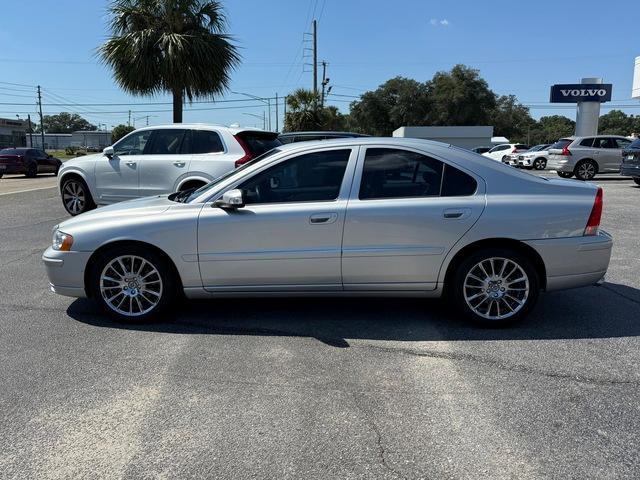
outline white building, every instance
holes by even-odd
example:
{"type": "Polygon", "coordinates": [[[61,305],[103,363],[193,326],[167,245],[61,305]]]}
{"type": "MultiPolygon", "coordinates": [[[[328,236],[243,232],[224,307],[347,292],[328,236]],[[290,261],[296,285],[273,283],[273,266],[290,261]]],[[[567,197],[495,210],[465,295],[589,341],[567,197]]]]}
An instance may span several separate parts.
{"type": "MultiPolygon", "coordinates": [[[[52,133],[44,133],[44,149],[62,150],[68,147],[76,147],[100,150],[111,144],[111,131],[77,131],[70,134],[52,133]]],[[[26,145],[35,148],[42,148],[42,143],[41,134],[34,133],[32,136],[33,145],[31,145],[31,141],[28,134],[26,140],[26,145]]]]}
{"type": "Polygon", "coordinates": [[[0,118],[0,148],[11,147],[20,147],[25,146],[25,137],[27,129],[27,121],[15,118],[12,119],[0,118]]]}
{"type": "Polygon", "coordinates": [[[480,146],[490,146],[493,133],[493,126],[407,126],[399,128],[393,132],[392,137],[418,138],[438,141],[469,149],[480,146]]]}

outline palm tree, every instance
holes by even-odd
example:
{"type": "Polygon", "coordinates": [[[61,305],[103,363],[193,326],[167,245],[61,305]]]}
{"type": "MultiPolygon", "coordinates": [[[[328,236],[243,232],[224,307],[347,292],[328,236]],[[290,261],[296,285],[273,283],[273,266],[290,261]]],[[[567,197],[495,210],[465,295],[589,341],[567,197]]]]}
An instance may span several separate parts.
{"type": "Polygon", "coordinates": [[[295,131],[315,130],[319,129],[321,125],[321,121],[318,109],[319,96],[312,91],[300,88],[288,95],[286,100],[288,110],[285,117],[285,122],[284,131],[290,132],[295,131]]]}
{"type": "Polygon", "coordinates": [[[182,111],[185,97],[191,102],[194,97],[211,98],[228,88],[230,71],[239,65],[240,57],[236,46],[231,43],[231,37],[226,33],[226,21],[220,2],[211,0],[114,0],[109,9],[112,16],[110,23],[112,36],[96,51],[102,62],[112,68],[116,82],[128,93],[140,95],[154,95],[164,91],[173,95],[173,122],[182,123],[182,111]]]}

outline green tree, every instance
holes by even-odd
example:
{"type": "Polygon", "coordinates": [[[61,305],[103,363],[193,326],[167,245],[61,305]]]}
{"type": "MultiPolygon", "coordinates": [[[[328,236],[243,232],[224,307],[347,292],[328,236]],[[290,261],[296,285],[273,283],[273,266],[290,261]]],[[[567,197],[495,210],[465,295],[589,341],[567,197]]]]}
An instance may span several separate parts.
{"type": "Polygon", "coordinates": [[[321,125],[321,130],[330,131],[345,131],[349,129],[349,121],[350,123],[349,115],[342,114],[336,106],[327,106],[322,109],[320,113],[321,125]]]}
{"type": "Polygon", "coordinates": [[[79,115],[65,112],[53,115],[43,115],[43,125],[38,125],[35,130],[38,132],[42,131],[42,127],[44,126],[44,132],[49,133],[70,133],[81,130],[90,131],[98,130],[96,126],[90,123],[79,115]]]}
{"type": "Polygon", "coordinates": [[[111,141],[113,145],[115,143],[129,133],[135,130],[134,127],[122,124],[120,124],[112,129],[111,137],[111,141]]]}
{"type": "Polygon", "coordinates": [[[112,68],[116,82],[127,92],[136,95],[154,95],[165,91],[173,95],[173,122],[181,123],[185,96],[190,102],[195,98],[212,98],[226,90],[230,80],[229,74],[240,62],[239,52],[226,31],[226,21],[220,2],[211,0],[114,0],[110,8],[111,17],[110,26],[112,35],[97,51],[102,62],[112,68]]]}
{"type": "Polygon", "coordinates": [[[284,121],[284,132],[301,131],[320,130],[322,126],[321,115],[318,106],[320,101],[319,96],[315,94],[310,90],[302,89],[295,90],[292,94],[287,96],[287,110],[284,121]]]}
{"type": "Polygon", "coordinates": [[[601,134],[620,135],[627,136],[634,132],[636,122],[633,115],[628,115],[620,110],[612,110],[604,115],[600,116],[599,121],[599,133],[601,134]]]}
{"type": "Polygon", "coordinates": [[[499,136],[504,136],[515,142],[530,142],[530,130],[535,127],[536,123],[531,116],[527,107],[519,103],[514,95],[506,95],[496,97],[496,105],[494,109],[490,114],[490,123],[494,128],[494,135],[499,136]]]}
{"type": "Polygon", "coordinates": [[[425,124],[432,125],[467,126],[490,125],[492,112],[496,109],[496,95],[490,90],[486,81],[479,76],[479,71],[460,64],[453,67],[450,72],[437,72],[432,79],[426,84],[429,102],[429,110],[425,124]]]}
{"type": "Polygon", "coordinates": [[[530,143],[532,144],[552,143],[563,137],[565,137],[573,135],[575,130],[575,122],[567,117],[561,115],[543,116],[531,127],[530,136],[530,143]]]}
{"type": "Polygon", "coordinates": [[[359,100],[351,103],[350,118],[353,130],[378,136],[388,136],[396,129],[402,126],[413,125],[425,125],[425,118],[429,109],[428,91],[426,85],[415,80],[402,77],[395,77],[382,84],[374,91],[364,93],[359,100]]]}

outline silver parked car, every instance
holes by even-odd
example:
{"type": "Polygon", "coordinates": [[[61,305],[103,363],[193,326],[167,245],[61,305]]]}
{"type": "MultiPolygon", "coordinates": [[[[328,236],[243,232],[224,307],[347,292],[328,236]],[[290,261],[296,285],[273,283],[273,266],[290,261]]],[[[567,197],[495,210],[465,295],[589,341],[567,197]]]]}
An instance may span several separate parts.
{"type": "Polygon", "coordinates": [[[603,191],[590,184],[540,178],[460,148],[425,140],[397,138],[355,138],[298,143],[279,147],[198,190],[144,198],[108,206],[65,221],[53,229],[53,244],[43,255],[52,290],[63,295],[92,298],[109,313],[123,320],[141,320],[162,315],[180,290],[188,297],[327,295],[439,297],[446,293],[460,310],[474,320],[495,325],[515,321],[531,310],[540,292],[591,285],[601,281],[607,270],[612,246],[612,237],[599,229],[603,191]]]}
{"type": "Polygon", "coordinates": [[[252,129],[203,124],[170,124],[142,128],[132,132],[99,154],[84,156],[65,162],[59,172],[58,184],[64,207],[72,215],[77,215],[99,206],[139,197],[199,188],[212,180],[271,149],[281,144],[277,133],[252,129]]]}
{"type": "Polygon", "coordinates": [[[622,161],[622,150],[631,144],[631,140],[625,137],[609,135],[579,137],[574,136],[561,139],[549,147],[549,155],[548,168],[556,171],[558,175],[564,178],[570,178],[574,176],[580,180],[592,180],[597,173],[619,172],[622,161]]]}

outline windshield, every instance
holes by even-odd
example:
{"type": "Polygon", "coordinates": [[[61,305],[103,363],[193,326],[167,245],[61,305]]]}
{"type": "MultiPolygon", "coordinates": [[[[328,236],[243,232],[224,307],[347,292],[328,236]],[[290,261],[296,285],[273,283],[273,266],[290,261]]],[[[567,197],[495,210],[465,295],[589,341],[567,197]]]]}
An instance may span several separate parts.
{"type": "Polygon", "coordinates": [[[189,203],[207,191],[212,190],[216,185],[239,172],[281,151],[278,147],[268,151],[235,169],[228,172],[217,178],[211,182],[195,190],[184,192],[179,192],[184,195],[176,194],[172,195],[169,199],[184,203],[189,203]]]}
{"type": "Polygon", "coordinates": [[[573,140],[569,139],[561,139],[548,147],[550,148],[548,149],[563,149],[572,143],[573,140]]]}

